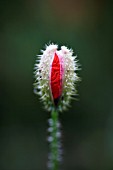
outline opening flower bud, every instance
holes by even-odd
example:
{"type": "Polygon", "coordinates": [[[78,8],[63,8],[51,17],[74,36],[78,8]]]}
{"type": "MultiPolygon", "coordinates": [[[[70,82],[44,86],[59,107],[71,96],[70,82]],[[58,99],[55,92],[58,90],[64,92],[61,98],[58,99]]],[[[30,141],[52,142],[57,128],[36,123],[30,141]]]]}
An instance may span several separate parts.
{"type": "Polygon", "coordinates": [[[40,95],[40,98],[44,103],[45,108],[49,111],[50,111],[54,108],[56,108],[59,110],[57,111],[62,111],[66,109],[69,105],[71,99],[73,95],[76,95],[77,91],[76,92],[75,84],[79,79],[79,77],[77,75],[76,70],[78,70],[78,65],[76,60],[76,56],[73,56],[73,52],[72,49],[68,49],[67,47],[63,46],[62,45],[60,50],[58,50],[58,45],[54,44],[51,44],[45,47],[47,48],[44,50],[42,50],[42,55],[39,55],[37,62],[35,65],[35,75],[34,92],[39,95],[40,95]]]}

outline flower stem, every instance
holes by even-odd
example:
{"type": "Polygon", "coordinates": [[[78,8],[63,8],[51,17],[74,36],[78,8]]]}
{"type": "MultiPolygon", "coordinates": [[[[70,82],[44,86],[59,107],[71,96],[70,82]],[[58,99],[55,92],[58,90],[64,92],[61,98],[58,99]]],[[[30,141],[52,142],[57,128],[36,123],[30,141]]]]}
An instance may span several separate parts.
{"type": "Polygon", "coordinates": [[[57,170],[59,169],[60,153],[60,140],[59,142],[60,138],[59,140],[61,134],[60,131],[59,126],[60,128],[59,124],[60,126],[58,119],[58,112],[55,108],[51,113],[51,119],[49,119],[49,126],[50,124],[49,130],[50,134],[49,138],[50,146],[50,156],[49,160],[50,158],[49,167],[51,170],[57,170]]]}

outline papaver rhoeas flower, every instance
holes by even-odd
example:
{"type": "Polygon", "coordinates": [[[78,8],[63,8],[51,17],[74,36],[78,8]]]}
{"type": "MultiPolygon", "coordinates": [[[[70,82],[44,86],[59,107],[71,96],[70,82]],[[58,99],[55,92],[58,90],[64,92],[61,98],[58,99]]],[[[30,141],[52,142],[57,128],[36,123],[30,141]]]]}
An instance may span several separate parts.
{"type": "Polygon", "coordinates": [[[62,45],[60,50],[58,50],[58,46],[55,44],[51,44],[45,47],[47,48],[44,50],[42,50],[42,55],[39,55],[38,57],[37,64],[35,64],[35,77],[36,79],[34,85],[34,92],[42,97],[40,97],[44,104],[45,108],[49,111],[50,111],[54,108],[57,108],[59,112],[60,111],[65,110],[69,105],[71,98],[77,94],[77,92],[75,86],[76,83],[79,79],[77,75],[76,71],[78,68],[77,62],[76,60],[76,56],[73,56],[73,50],[68,48],[62,45]]]}

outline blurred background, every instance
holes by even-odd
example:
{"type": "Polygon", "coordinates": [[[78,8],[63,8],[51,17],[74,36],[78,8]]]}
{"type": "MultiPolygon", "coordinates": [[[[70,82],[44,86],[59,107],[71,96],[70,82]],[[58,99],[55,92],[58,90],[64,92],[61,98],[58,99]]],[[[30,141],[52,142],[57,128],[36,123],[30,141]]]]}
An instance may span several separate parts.
{"type": "Polygon", "coordinates": [[[48,168],[46,166],[48,150],[48,145],[46,141],[47,133],[47,120],[50,114],[43,109],[43,105],[40,101],[38,97],[33,94],[33,69],[37,54],[40,54],[40,50],[44,47],[45,43],[52,42],[71,47],[78,56],[79,61],[82,66],[82,70],[78,73],[82,78],[82,82],[78,85],[79,101],[72,101],[72,106],[67,112],[63,112],[60,116],[62,124],[64,155],[62,170],[113,170],[113,1],[99,0],[43,0],[0,0],[0,64],[0,170],[44,170],[48,168]]]}

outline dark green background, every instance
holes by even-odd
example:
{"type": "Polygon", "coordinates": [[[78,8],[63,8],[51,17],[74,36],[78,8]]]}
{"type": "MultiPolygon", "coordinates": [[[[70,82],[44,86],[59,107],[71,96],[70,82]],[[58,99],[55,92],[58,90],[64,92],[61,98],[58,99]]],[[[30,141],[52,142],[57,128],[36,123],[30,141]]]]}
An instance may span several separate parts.
{"type": "Polygon", "coordinates": [[[82,81],[79,85],[78,90],[80,95],[79,97],[79,101],[72,101],[72,106],[67,112],[63,112],[60,116],[62,124],[64,155],[64,160],[62,169],[67,170],[113,170],[113,1],[91,0],[53,0],[14,0],[0,0],[0,170],[46,170],[48,147],[46,140],[47,134],[46,130],[48,125],[47,120],[50,113],[44,111],[42,102],[40,103],[39,98],[33,94],[33,69],[36,57],[36,54],[40,54],[40,49],[44,47],[45,43],[52,42],[72,47],[82,66],[82,70],[78,73],[82,77],[82,81]]]}

